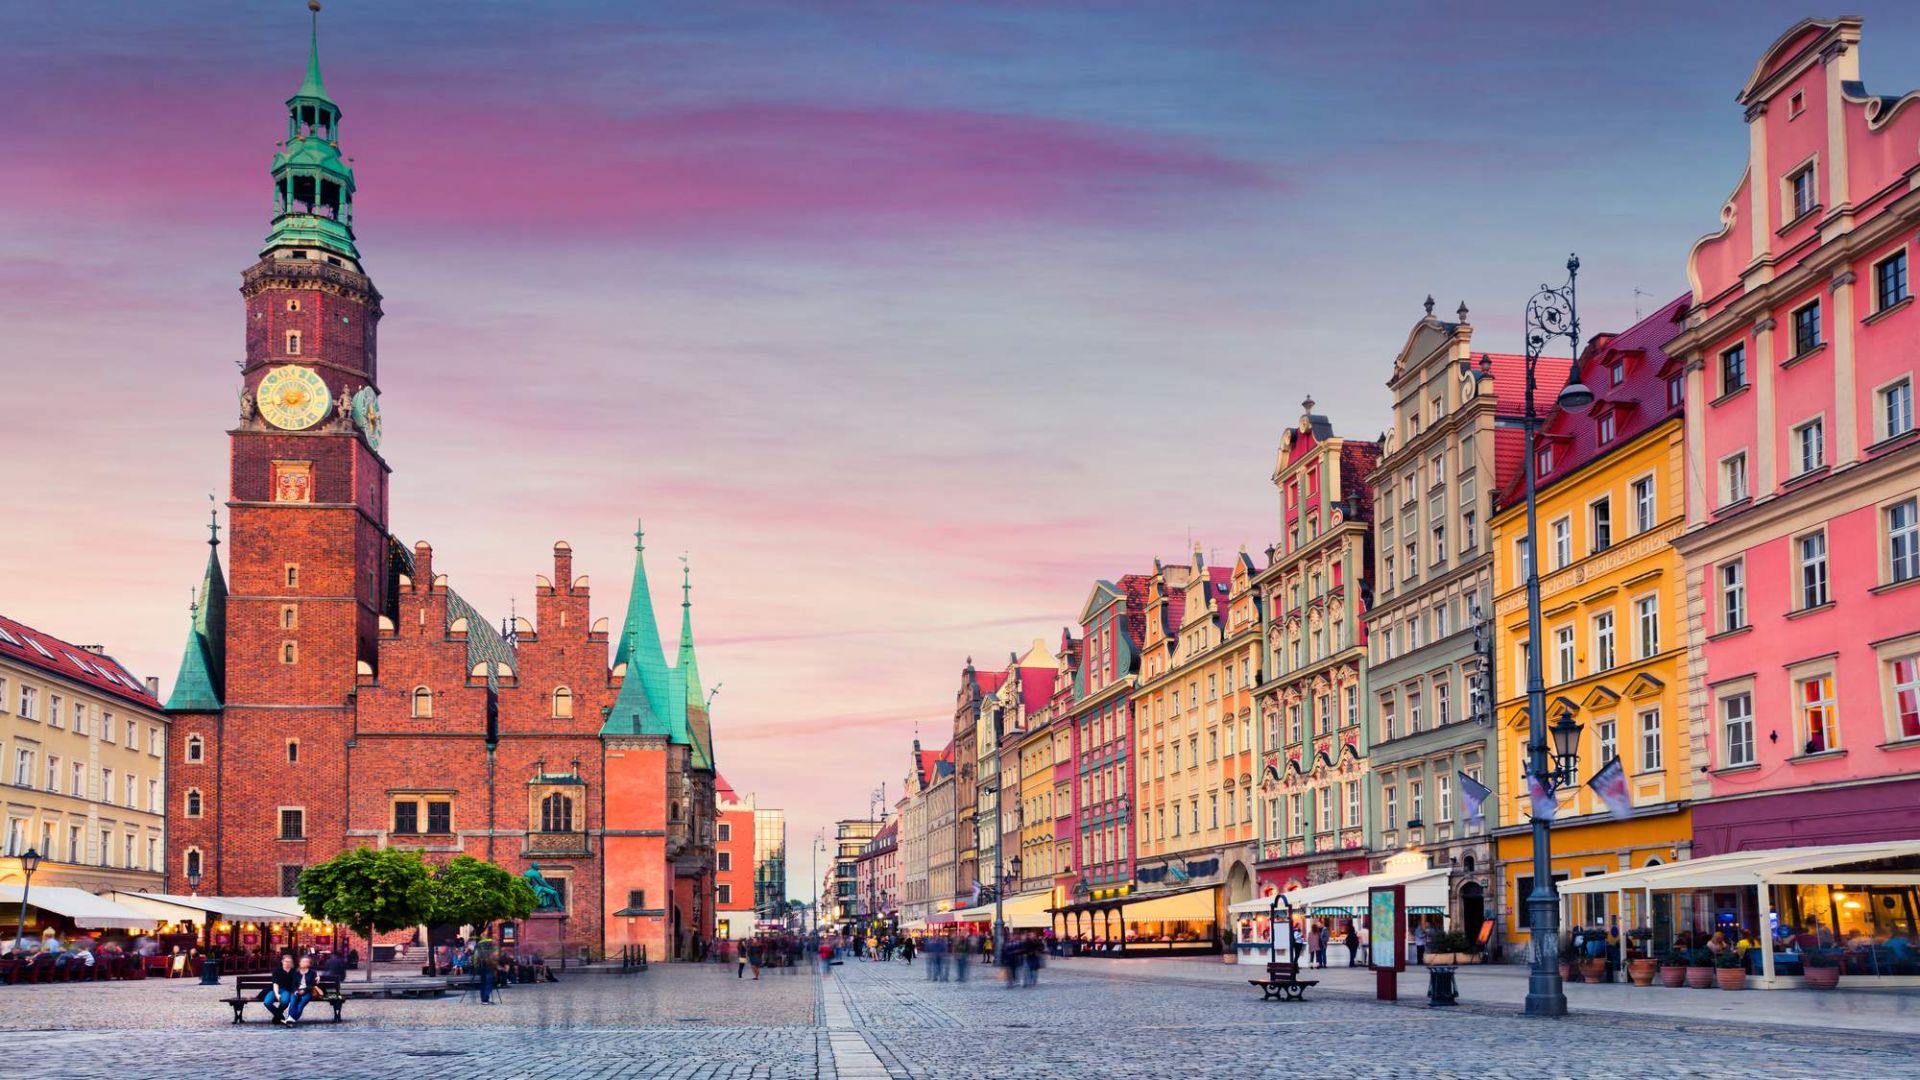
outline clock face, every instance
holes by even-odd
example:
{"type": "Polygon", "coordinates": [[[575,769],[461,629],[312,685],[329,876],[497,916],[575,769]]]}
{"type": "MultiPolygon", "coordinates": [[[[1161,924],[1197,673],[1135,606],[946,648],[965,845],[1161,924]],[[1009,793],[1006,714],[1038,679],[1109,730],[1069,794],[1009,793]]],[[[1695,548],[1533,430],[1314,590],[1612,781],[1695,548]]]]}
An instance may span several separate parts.
{"type": "Polygon", "coordinates": [[[258,385],[256,401],[260,414],[271,424],[284,430],[301,430],[311,427],[326,416],[331,404],[327,388],[320,376],[310,369],[294,365],[285,365],[269,370],[258,385]]]}
{"type": "Polygon", "coordinates": [[[351,412],[353,421],[363,434],[370,448],[377,450],[380,444],[382,425],[378,396],[370,386],[362,386],[351,399],[351,412]]]}

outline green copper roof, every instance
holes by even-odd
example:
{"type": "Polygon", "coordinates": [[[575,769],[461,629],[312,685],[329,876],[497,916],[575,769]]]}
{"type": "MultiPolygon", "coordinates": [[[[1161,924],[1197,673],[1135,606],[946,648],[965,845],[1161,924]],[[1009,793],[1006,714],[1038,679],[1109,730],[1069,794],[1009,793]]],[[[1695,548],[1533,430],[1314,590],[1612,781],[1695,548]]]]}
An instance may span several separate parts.
{"type": "Polygon", "coordinates": [[[317,45],[317,2],[308,4],[314,13],[306,75],[298,90],[287,100],[289,120],[286,140],[274,158],[271,170],[275,185],[273,226],[262,252],[263,256],[277,248],[320,248],[358,260],[352,229],[352,202],[355,191],[354,173],[338,147],[338,122],[341,111],[325,90],[319,63],[317,45]]]}
{"type": "MultiPolygon", "coordinates": [[[[518,663],[514,648],[495,625],[450,587],[446,593],[445,621],[449,628],[458,620],[466,619],[466,662],[470,671],[484,663],[491,665],[503,664],[517,673],[518,663]]],[[[399,589],[397,575],[404,574],[412,579],[416,568],[413,551],[390,533],[388,597],[385,614],[390,618],[397,618],[399,589]]]]}
{"type": "Polygon", "coordinates": [[[627,612],[616,648],[615,665],[627,665],[619,693],[602,729],[602,734],[647,734],[668,735],[684,743],[684,703],[676,714],[674,687],[665,659],[645,571],[643,530],[636,528],[636,563],[627,612]]]}
{"type": "Polygon", "coordinates": [[[209,557],[199,594],[193,606],[189,635],[166,708],[170,711],[217,711],[223,707],[226,585],[217,556],[217,528],[217,524],[210,527],[216,535],[210,539],[209,557]]]}
{"type": "Polygon", "coordinates": [[[694,768],[713,769],[707,698],[701,684],[691,629],[690,570],[683,568],[683,609],[678,655],[674,674],[682,704],[679,712],[684,730],[684,740],[677,731],[675,741],[685,741],[690,747],[694,768]]]}

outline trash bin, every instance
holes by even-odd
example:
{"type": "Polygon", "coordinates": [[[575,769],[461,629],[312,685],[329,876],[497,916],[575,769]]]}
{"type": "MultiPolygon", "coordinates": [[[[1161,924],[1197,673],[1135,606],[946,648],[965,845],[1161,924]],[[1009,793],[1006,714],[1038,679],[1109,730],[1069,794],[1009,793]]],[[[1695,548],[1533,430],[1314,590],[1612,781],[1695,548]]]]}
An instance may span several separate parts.
{"type": "Polygon", "coordinates": [[[1457,967],[1449,965],[1434,965],[1428,967],[1429,977],[1428,1001],[1430,1007],[1451,1006],[1457,1004],[1458,993],[1455,976],[1457,967]]]}
{"type": "Polygon", "coordinates": [[[200,984],[206,986],[216,986],[219,982],[219,961],[213,958],[206,958],[201,961],[200,978],[200,984]]]}

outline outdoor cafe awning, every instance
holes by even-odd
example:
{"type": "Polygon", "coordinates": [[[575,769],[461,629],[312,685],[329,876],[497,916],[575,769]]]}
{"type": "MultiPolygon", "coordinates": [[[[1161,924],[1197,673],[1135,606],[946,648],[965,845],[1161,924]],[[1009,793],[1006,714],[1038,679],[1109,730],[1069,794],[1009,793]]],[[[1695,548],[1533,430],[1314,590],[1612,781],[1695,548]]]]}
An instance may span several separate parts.
{"type": "MultiPolygon", "coordinates": [[[[25,901],[33,908],[56,913],[72,919],[78,926],[86,928],[152,928],[160,919],[127,905],[72,887],[43,886],[31,890],[25,901]]],[[[22,904],[22,886],[0,886],[0,904],[15,905],[22,904]]]]}
{"type": "Polygon", "coordinates": [[[297,902],[289,898],[277,898],[294,904],[296,913],[289,915],[282,910],[264,907],[237,898],[119,891],[109,893],[114,902],[163,920],[203,922],[222,919],[241,922],[278,923],[298,921],[297,902]]]}
{"type": "Polygon", "coordinates": [[[1384,872],[1328,881],[1274,897],[1261,897],[1235,903],[1228,909],[1235,914],[1258,914],[1267,912],[1278,898],[1281,910],[1290,909],[1297,914],[1353,915],[1364,913],[1369,905],[1368,894],[1372,888],[1402,884],[1406,891],[1405,901],[1409,912],[1444,913],[1448,905],[1447,867],[1412,871],[1384,872]]]}
{"type": "Polygon", "coordinates": [[[1842,883],[1920,885],[1920,841],[1897,841],[1737,852],[1585,877],[1558,883],[1558,892],[1570,895],[1650,891],[1698,891],[1780,884],[1842,883]]]}

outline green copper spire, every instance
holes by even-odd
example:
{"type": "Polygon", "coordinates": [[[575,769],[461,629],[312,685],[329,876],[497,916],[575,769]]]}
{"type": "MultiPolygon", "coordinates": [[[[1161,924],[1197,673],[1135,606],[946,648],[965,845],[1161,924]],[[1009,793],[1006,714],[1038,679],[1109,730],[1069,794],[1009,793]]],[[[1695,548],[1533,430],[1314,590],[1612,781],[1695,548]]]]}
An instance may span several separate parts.
{"type": "Polygon", "coordinates": [[[313,16],[306,76],[295,94],[287,100],[288,116],[287,138],[273,159],[272,170],[275,185],[273,226],[262,254],[267,255],[278,249],[318,250],[358,261],[352,227],[352,203],[355,187],[353,171],[338,149],[341,110],[325,91],[318,58],[317,35],[318,0],[308,0],[313,16]]]}
{"type": "Polygon", "coordinates": [[[605,734],[648,734],[671,735],[684,728],[684,720],[675,723],[673,683],[664,655],[645,570],[643,528],[636,527],[636,562],[627,613],[616,649],[614,664],[626,666],[624,680],[601,733],[605,734]]]}
{"type": "MultiPolygon", "coordinates": [[[[690,566],[683,565],[683,608],[678,654],[675,671],[675,682],[683,707],[679,715],[683,717],[685,742],[690,746],[692,763],[695,768],[711,769],[713,765],[710,742],[707,698],[702,687],[695,653],[691,623],[690,582],[690,566]]],[[[675,741],[683,741],[677,732],[675,741]]]]}
{"type": "Polygon", "coordinates": [[[166,709],[170,711],[217,711],[223,707],[226,586],[217,555],[217,513],[210,523],[209,558],[197,599],[191,606],[190,632],[166,709]]]}
{"type": "Polygon", "coordinates": [[[295,98],[308,98],[330,103],[325,90],[319,63],[317,41],[317,21],[321,5],[318,0],[309,0],[308,6],[311,13],[311,21],[309,62],[305,79],[296,93],[295,98]]]}

